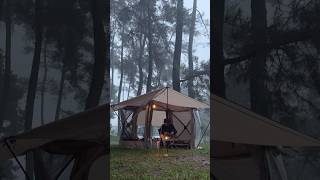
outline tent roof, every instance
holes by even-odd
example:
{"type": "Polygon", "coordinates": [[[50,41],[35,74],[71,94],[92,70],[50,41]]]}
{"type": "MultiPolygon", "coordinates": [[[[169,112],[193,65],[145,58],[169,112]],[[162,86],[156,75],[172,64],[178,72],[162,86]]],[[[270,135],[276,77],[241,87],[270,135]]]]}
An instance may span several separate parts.
{"type": "Polygon", "coordinates": [[[264,145],[277,146],[320,146],[320,142],[318,139],[312,138],[280,124],[276,122],[264,117],[257,114],[241,106],[226,100],[222,98],[217,96],[213,96],[213,104],[212,109],[214,117],[213,122],[214,134],[214,140],[228,142],[246,144],[264,145]]]}
{"type": "MultiPolygon", "coordinates": [[[[88,142],[100,143],[105,141],[107,137],[106,131],[107,123],[107,105],[102,105],[97,107],[71,116],[33,129],[27,132],[22,133],[17,135],[13,137],[15,141],[11,146],[16,155],[20,155],[25,153],[26,151],[40,147],[40,146],[49,145],[48,147],[53,147],[49,144],[63,144],[64,147],[54,147],[54,151],[58,153],[65,152],[70,152],[70,146],[65,146],[65,144],[72,144],[72,142],[81,142],[81,144],[85,144],[88,142]]],[[[4,144],[4,140],[0,140],[0,161],[3,160],[8,159],[12,157],[8,149],[4,144]]]]}
{"type": "Polygon", "coordinates": [[[170,88],[166,87],[145,94],[116,104],[112,105],[112,109],[116,111],[117,110],[124,108],[133,108],[145,106],[149,103],[151,102],[162,107],[167,105],[167,99],[168,101],[168,108],[173,111],[181,111],[187,109],[193,108],[198,109],[204,108],[208,108],[210,107],[206,104],[198,101],[185,95],[170,88]]]}

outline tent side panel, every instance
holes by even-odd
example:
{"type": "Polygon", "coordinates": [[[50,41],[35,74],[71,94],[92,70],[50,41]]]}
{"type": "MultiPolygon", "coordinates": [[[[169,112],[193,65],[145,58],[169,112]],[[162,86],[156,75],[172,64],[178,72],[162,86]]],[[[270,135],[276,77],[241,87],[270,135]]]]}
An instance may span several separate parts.
{"type": "Polygon", "coordinates": [[[187,111],[183,112],[173,112],[172,115],[173,124],[175,127],[177,131],[177,140],[184,141],[184,142],[192,144],[191,141],[193,140],[192,138],[193,124],[192,115],[191,111],[187,111]]]}

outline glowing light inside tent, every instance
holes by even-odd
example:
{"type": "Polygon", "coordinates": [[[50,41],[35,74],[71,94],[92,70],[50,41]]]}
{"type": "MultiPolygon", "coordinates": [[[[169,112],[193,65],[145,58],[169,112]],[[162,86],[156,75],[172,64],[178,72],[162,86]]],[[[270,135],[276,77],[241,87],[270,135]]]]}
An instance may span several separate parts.
{"type": "Polygon", "coordinates": [[[156,109],[156,105],[154,103],[152,106],[153,109],[156,109]]]}
{"type": "Polygon", "coordinates": [[[165,138],[164,136],[165,140],[169,140],[169,136],[165,136],[165,138]]]}

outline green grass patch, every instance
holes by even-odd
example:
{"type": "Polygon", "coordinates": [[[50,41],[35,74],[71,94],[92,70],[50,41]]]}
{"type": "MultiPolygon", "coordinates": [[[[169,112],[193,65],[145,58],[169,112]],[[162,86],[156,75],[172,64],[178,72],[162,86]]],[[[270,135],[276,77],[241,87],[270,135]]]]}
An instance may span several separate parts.
{"type": "Polygon", "coordinates": [[[111,179],[124,180],[133,180],[137,179],[146,180],[150,180],[157,179],[155,180],[178,179],[197,179],[202,180],[210,179],[209,162],[209,151],[206,147],[200,150],[192,149],[194,150],[184,149],[169,149],[168,153],[168,157],[164,156],[166,153],[166,149],[162,149],[159,151],[156,149],[147,150],[141,149],[126,149],[113,146],[111,148],[111,179]]]}

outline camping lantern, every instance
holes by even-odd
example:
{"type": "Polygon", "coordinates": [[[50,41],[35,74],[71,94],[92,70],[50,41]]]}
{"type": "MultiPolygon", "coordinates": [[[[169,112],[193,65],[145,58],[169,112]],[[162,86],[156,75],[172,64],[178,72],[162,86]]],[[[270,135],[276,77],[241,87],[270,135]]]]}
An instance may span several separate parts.
{"type": "Polygon", "coordinates": [[[154,109],[156,109],[156,104],[153,104],[152,107],[154,109]]]}
{"type": "Polygon", "coordinates": [[[166,141],[169,140],[169,136],[164,136],[164,138],[166,141]]]}

